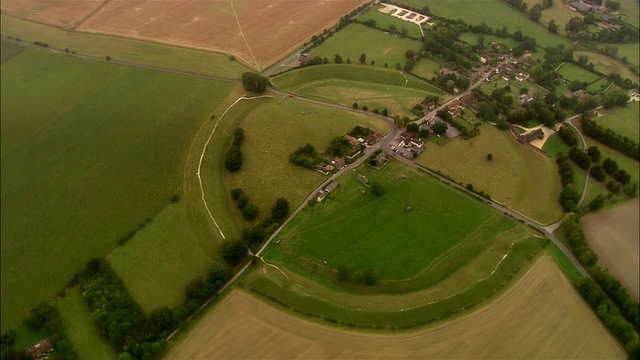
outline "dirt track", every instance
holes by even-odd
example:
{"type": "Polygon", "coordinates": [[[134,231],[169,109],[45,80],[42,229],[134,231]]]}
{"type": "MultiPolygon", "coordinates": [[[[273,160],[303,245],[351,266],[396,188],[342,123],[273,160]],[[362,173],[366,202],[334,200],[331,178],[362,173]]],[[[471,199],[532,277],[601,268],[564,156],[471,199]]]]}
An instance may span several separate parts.
{"type": "Polygon", "coordinates": [[[279,310],[241,290],[234,290],[168,355],[168,359],[236,359],[383,358],[441,358],[445,359],[476,358],[594,358],[621,359],[626,358],[625,353],[583,301],[550,258],[542,257],[517,283],[491,303],[477,311],[442,324],[418,331],[393,335],[381,335],[350,332],[306,321],[279,310]]]}
{"type": "Polygon", "coordinates": [[[640,267],[639,263],[640,247],[639,240],[640,234],[638,223],[640,205],[639,198],[612,209],[596,214],[585,219],[581,226],[585,234],[588,243],[598,255],[598,260],[601,266],[608,269],[629,291],[631,297],[638,301],[640,297],[640,267]]]}

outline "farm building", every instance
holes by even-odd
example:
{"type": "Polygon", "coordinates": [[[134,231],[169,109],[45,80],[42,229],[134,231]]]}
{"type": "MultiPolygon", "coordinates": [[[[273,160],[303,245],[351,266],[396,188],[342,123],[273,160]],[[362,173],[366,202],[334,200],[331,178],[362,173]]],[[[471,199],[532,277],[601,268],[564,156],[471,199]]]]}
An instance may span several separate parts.
{"type": "Polygon", "coordinates": [[[340,184],[336,181],[334,181],[327,185],[324,190],[328,193],[330,193],[336,189],[337,189],[340,184]]]}
{"type": "Polygon", "coordinates": [[[356,180],[360,182],[366,186],[369,180],[363,175],[359,174],[356,176],[356,180]]]}
{"type": "Polygon", "coordinates": [[[346,162],[344,158],[335,158],[332,160],[332,164],[336,167],[334,168],[340,169],[344,168],[346,166],[346,162]]]}
{"type": "Polygon", "coordinates": [[[29,348],[26,352],[31,355],[33,359],[40,359],[46,357],[46,355],[54,350],[52,343],[47,339],[45,339],[40,341],[36,344],[29,348]]]}
{"type": "Polygon", "coordinates": [[[321,190],[317,193],[316,197],[316,201],[319,202],[321,202],[328,194],[329,193],[323,190],[321,190]]]}
{"type": "Polygon", "coordinates": [[[325,165],[326,166],[318,165],[316,166],[316,170],[317,170],[326,176],[327,175],[333,171],[335,167],[333,165],[329,164],[325,165]]]}

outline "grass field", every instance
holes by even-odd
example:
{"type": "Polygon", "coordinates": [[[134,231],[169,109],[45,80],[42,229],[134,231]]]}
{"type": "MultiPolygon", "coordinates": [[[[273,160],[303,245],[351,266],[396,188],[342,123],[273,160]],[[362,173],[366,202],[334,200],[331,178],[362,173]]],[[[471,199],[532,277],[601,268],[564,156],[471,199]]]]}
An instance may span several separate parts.
{"type": "Polygon", "coordinates": [[[446,0],[432,1],[427,3],[422,0],[403,0],[399,3],[412,6],[420,9],[427,5],[434,15],[454,19],[459,19],[464,20],[467,24],[478,25],[484,23],[488,24],[493,28],[501,28],[506,25],[510,33],[520,30],[525,35],[536,39],[538,45],[544,48],[560,44],[564,44],[567,49],[571,45],[570,41],[559,36],[551,34],[546,28],[531,21],[526,14],[517,11],[501,0],[480,1],[466,0],[446,0]]]}
{"type": "Polygon", "coordinates": [[[604,91],[609,85],[612,82],[605,77],[603,77],[591,84],[586,88],[586,90],[592,93],[596,93],[604,91]]]}
{"type": "Polygon", "coordinates": [[[548,138],[544,144],[543,150],[549,154],[554,158],[560,153],[569,153],[570,147],[564,143],[558,134],[554,134],[548,138]]]}
{"type": "Polygon", "coordinates": [[[640,48],[638,44],[617,44],[615,45],[618,49],[617,56],[621,58],[626,56],[629,63],[638,67],[640,64],[639,54],[640,48]]]}
{"type": "Polygon", "coordinates": [[[21,46],[12,42],[4,40],[0,41],[1,47],[0,53],[1,57],[1,63],[3,63],[8,60],[17,55],[23,51],[24,51],[24,47],[21,46]]]}
{"type": "Polygon", "coordinates": [[[23,20],[1,14],[1,30],[4,37],[13,36],[28,42],[38,41],[46,43],[51,47],[59,49],[68,49],[77,53],[90,55],[102,58],[109,56],[116,60],[207,75],[213,75],[225,78],[240,78],[242,73],[250,70],[236,61],[232,61],[225,55],[204,51],[195,50],[143,41],[128,39],[117,37],[68,31],[23,20]]]}
{"type": "Polygon", "coordinates": [[[608,269],[629,291],[631,297],[638,301],[640,295],[639,276],[640,272],[639,257],[639,244],[638,239],[640,235],[638,224],[638,220],[640,203],[637,198],[614,208],[589,216],[582,221],[581,225],[588,243],[598,256],[598,261],[601,266],[608,269]]]}
{"type": "MultiPolygon", "coordinates": [[[[555,22],[558,26],[559,32],[564,34],[565,33],[564,27],[572,18],[576,17],[583,18],[583,15],[579,12],[575,12],[571,10],[561,1],[556,1],[558,2],[553,2],[551,8],[545,8],[542,12],[540,20],[546,27],[551,20],[555,20],[555,22]]],[[[529,9],[533,8],[533,5],[541,3],[540,1],[531,1],[527,3],[530,4],[529,9]]]]}
{"type": "Polygon", "coordinates": [[[432,77],[436,76],[441,68],[440,64],[430,59],[426,58],[422,58],[412,69],[411,72],[417,75],[427,79],[431,79],[432,77]]]}
{"type": "Polygon", "coordinates": [[[637,142],[639,141],[640,123],[639,125],[640,102],[630,102],[624,107],[615,107],[609,110],[602,109],[598,111],[603,114],[603,117],[595,117],[594,120],[605,127],[610,129],[637,142]]]}
{"type": "Polygon", "coordinates": [[[363,66],[369,66],[373,59],[376,67],[383,67],[386,62],[389,68],[395,68],[396,64],[400,63],[403,67],[406,61],[405,54],[407,50],[419,51],[423,46],[420,42],[405,38],[397,38],[382,31],[359,24],[351,24],[346,27],[331,37],[325,40],[323,44],[309,52],[310,57],[318,56],[322,58],[327,57],[332,63],[335,54],[340,54],[345,64],[349,58],[352,65],[363,66]],[[367,56],[365,64],[361,65],[359,62],[359,58],[363,52],[367,56]]]}
{"type": "Polygon", "coordinates": [[[329,358],[333,359],[356,358],[404,358],[408,359],[427,358],[457,359],[462,358],[516,358],[520,359],[559,358],[593,358],[626,359],[626,354],[585,303],[562,273],[548,257],[542,257],[511,287],[486,306],[450,321],[415,331],[390,334],[372,334],[348,331],[311,322],[282,311],[241,290],[233,290],[217,306],[191,333],[168,354],[168,358],[246,359],[251,358],[329,358]]]}
{"type": "Polygon", "coordinates": [[[289,163],[289,154],[309,142],[320,152],[326,148],[334,137],[343,135],[357,125],[363,125],[383,134],[389,133],[388,125],[377,119],[328,107],[315,105],[289,98],[273,98],[246,105],[252,108],[246,112],[231,113],[227,116],[241,119],[238,123],[245,131],[245,139],[242,144],[243,158],[242,169],[236,173],[224,172],[224,181],[225,197],[220,200],[228,204],[231,212],[240,220],[241,216],[229,194],[230,189],[240,187],[260,209],[262,218],[269,216],[271,207],[277,198],[284,197],[289,201],[293,210],[316,188],[327,178],[315,170],[311,170],[289,163]]]}
{"type": "Polygon", "coordinates": [[[625,21],[630,24],[637,28],[640,26],[640,20],[639,18],[640,14],[640,10],[638,2],[634,0],[624,0],[620,2],[621,6],[620,13],[625,16],[625,21]]]}
{"type": "Polygon", "coordinates": [[[372,268],[380,280],[402,280],[415,276],[442,254],[469,238],[475,230],[492,219],[493,212],[481,202],[477,202],[400,163],[395,162],[387,165],[383,171],[379,173],[369,167],[361,166],[354,172],[339,178],[341,185],[332,199],[318,204],[309,205],[277,236],[281,243],[266,253],[266,258],[270,261],[273,250],[279,252],[278,258],[284,257],[303,265],[307,263],[320,264],[327,261],[332,269],[342,266],[351,267],[355,271],[372,268]],[[355,180],[355,173],[366,175],[370,182],[379,181],[385,189],[385,195],[381,197],[372,196],[369,190],[355,180]]]}
{"type": "Polygon", "coordinates": [[[585,82],[590,83],[600,78],[601,76],[590,72],[579,67],[571,63],[566,63],[557,71],[562,77],[571,82],[576,81],[585,82]]]}
{"type": "Polygon", "coordinates": [[[148,219],[152,219],[168,205],[172,196],[182,193],[184,163],[194,134],[232,86],[216,82],[81,60],[48,53],[40,49],[28,49],[2,66],[2,223],[2,331],[15,327],[30,309],[64,287],[73,274],[82,268],[89,258],[109,254],[116,246],[118,241],[148,219]]]}
{"type": "Polygon", "coordinates": [[[388,14],[383,14],[377,10],[386,6],[380,5],[374,7],[358,17],[358,21],[364,22],[371,19],[375,21],[378,28],[385,30],[389,30],[391,25],[395,26],[397,31],[401,33],[405,30],[407,36],[408,36],[420,39],[422,35],[418,25],[413,23],[401,20],[388,14]]]}
{"type": "Polygon", "coordinates": [[[67,289],[65,296],[61,298],[57,298],[53,301],[53,305],[57,308],[67,336],[79,358],[80,359],[86,359],[107,360],[116,358],[117,355],[107,342],[100,335],[94,323],[92,315],[82,297],[78,289],[67,289]]]}
{"type": "MultiPolygon", "coordinates": [[[[491,35],[484,35],[484,42],[485,46],[489,46],[493,42],[499,43],[509,48],[512,48],[518,46],[519,42],[512,38],[511,37],[503,38],[491,35]]],[[[479,34],[469,33],[464,33],[459,36],[460,40],[464,41],[470,45],[476,45],[479,34]]]]}
{"type": "Polygon", "coordinates": [[[132,296],[147,315],[153,310],[164,306],[175,307],[184,301],[184,290],[188,282],[200,275],[204,275],[210,266],[210,261],[213,257],[214,242],[205,240],[197,236],[192,227],[184,201],[168,206],[123,246],[119,247],[106,258],[118,277],[122,280],[132,296]],[[188,258],[188,267],[184,262],[188,258]]]}
{"type": "Polygon", "coordinates": [[[518,143],[508,131],[502,132],[489,125],[481,125],[480,135],[466,141],[459,138],[452,139],[443,146],[427,143],[425,152],[416,159],[418,163],[447,175],[456,181],[466,184],[472,183],[475,190],[487,192],[491,197],[528,216],[543,224],[554,222],[562,216],[562,210],[556,201],[562,188],[554,159],[546,157],[518,143]],[[494,160],[486,161],[486,155],[491,152],[494,160]]]}
{"type": "Polygon", "coordinates": [[[626,66],[620,61],[616,59],[608,57],[602,54],[586,51],[576,51],[573,53],[574,59],[578,59],[578,57],[583,55],[587,56],[589,62],[593,63],[596,70],[606,75],[613,73],[618,73],[623,78],[629,78],[634,82],[638,82],[638,77],[626,66]]]}

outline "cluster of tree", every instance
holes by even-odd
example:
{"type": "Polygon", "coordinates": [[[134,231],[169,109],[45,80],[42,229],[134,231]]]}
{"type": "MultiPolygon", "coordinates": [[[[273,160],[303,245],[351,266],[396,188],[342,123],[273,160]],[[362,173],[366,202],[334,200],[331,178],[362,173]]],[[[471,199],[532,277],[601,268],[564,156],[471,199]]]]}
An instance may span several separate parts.
{"type": "Polygon", "coordinates": [[[352,144],[347,140],[342,137],[334,137],[331,142],[327,150],[328,153],[334,156],[342,157],[350,154],[353,150],[352,144]]]}
{"type": "Polygon", "coordinates": [[[348,132],[348,135],[357,138],[361,137],[364,138],[372,134],[373,134],[373,130],[370,129],[370,128],[358,125],[348,132]]]}
{"type": "Polygon", "coordinates": [[[246,72],[242,74],[242,81],[244,88],[248,91],[258,93],[264,93],[269,82],[268,78],[260,75],[254,72],[246,72]]]}
{"type": "Polygon", "coordinates": [[[604,171],[615,179],[623,185],[627,185],[631,179],[630,175],[623,169],[619,169],[618,165],[616,161],[610,158],[606,158],[602,163],[602,167],[604,171]]]}
{"type": "Polygon", "coordinates": [[[578,146],[579,142],[578,134],[577,134],[576,130],[571,127],[563,126],[561,126],[558,131],[558,134],[565,144],[571,147],[576,146],[578,146]]]}
{"type": "Polygon", "coordinates": [[[590,269],[589,273],[616,305],[626,320],[627,319],[635,328],[640,328],[640,311],[639,304],[630,297],[627,290],[618,279],[617,279],[606,270],[599,266],[595,266],[590,269]]]}
{"type": "Polygon", "coordinates": [[[556,85],[557,74],[554,70],[564,61],[573,61],[573,53],[571,49],[566,49],[562,44],[555,47],[548,47],[545,49],[544,62],[533,67],[529,71],[531,77],[540,85],[547,88],[552,92],[556,85]]]}
{"type": "MultiPolygon", "coordinates": [[[[417,133],[419,137],[424,139],[429,137],[429,131],[426,129],[420,129],[420,126],[416,123],[415,122],[407,125],[407,131],[410,132],[417,133]]],[[[444,132],[442,132],[442,126],[439,126],[435,128],[439,131],[434,130],[434,133],[436,133],[440,135],[444,134],[446,131],[446,127],[444,128],[444,132]]]]}
{"type": "Polygon", "coordinates": [[[232,171],[236,171],[240,169],[242,164],[242,154],[240,148],[241,143],[244,138],[244,130],[241,128],[236,128],[233,133],[233,139],[231,147],[227,151],[225,155],[225,169],[232,171]]]}
{"type": "Polygon", "coordinates": [[[48,47],[48,45],[49,44],[38,41],[34,41],[33,44],[37,46],[46,47],[48,47]]]}
{"type": "Polygon", "coordinates": [[[300,147],[289,156],[289,161],[295,164],[311,169],[315,169],[315,167],[318,163],[318,155],[315,149],[311,144],[307,143],[305,146],[300,147]]]}
{"type": "Polygon", "coordinates": [[[575,211],[576,207],[578,204],[580,197],[576,190],[573,188],[574,178],[574,174],[573,169],[569,160],[569,156],[561,153],[558,156],[556,160],[563,187],[563,191],[561,192],[558,200],[565,212],[575,211]]]}
{"type": "MultiPolygon", "coordinates": [[[[572,40],[577,40],[585,42],[604,43],[636,43],[640,40],[637,30],[627,24],[623,21],[613,19],[607,20],[619,26],[604,29],[594,32],[589,31],[589,26],[595,26],[600,20],[594,13],[588,12],[582,17],[574,17],[564,26],[567,33],[567,37],[572,40]]],[[[609,55],[614,56],[618,49],[608,45],[606,45],[613,49],[606,52],[609,55]]]]}
{"type": "Polygon", "coordinates": [[[573,168],[571,164],[570,160],[567,154],[560,153],[557,157],[556,162],[558,167],[558,171],[560,175],[563,188],[566,188],[567,185],[574,183],[574,175],[573,168]]]}
{"type": "Polygon", "coordinates": [[[569,153],[569,157],[579,166],[584,170],[588,170],[592,163],[591,158],[580,148],[576,146],[575,146],[570,149],[569,153]]]}
{"type": "Polygon", "coordinates": [[[337,269],[336,277],[338,281],[345,283],[351,283],[359,285],[373,286],[377,283],[377,278],[375,272],[369,268],[365,270],[359,270],[354,272],[351,268],[345,265],[340,265],[337,269]]]}
{"type": "Polygon", "coordinates": [[[226,261],[229,265],[234,266],[238,265],[248,254],[248,247],[243,241],[239,240],[235,240],[227,239],[222,243],[220,250],[220,257],[226,261]]]}
{"type": "Polygon", "coordinates": [[[278,198],[272,206],[271,209],[271,215],[263,220],[260,224],[250,228],[248,227],[242,230],[241,242],[246,246],[256,251],[265,239],[266,240],[281,223],[288,217],[290,209],[288,200],[284,198],[278,198]]]}
{"type": "Polygon", "coordinates": [[[235,188],[230,191],[231,197],[235,200],[238,207],[241,211],[245,219],[250,221],[255,219],[259,213],[259,208],[254,204],[250,202],[248,197],[241,188],[235,188]]]}
{"type": "Polygon", "coordinates": [[[610,129],[605,128],[589,118],[591,116],[587,113],[584,113],[582,119],[582,126],[585,134],[602,143],[640,162],[640,153],[639,144],[626,136],[624,137],[610,129]]]}
{"type": "Polygon", "coordinates": [[[78,287],[84,300],[92,314],[96,325],[102,337],[106,339],[119,352],[127,352],[137,359],[153,359],[160,353],[152,352],[147,352],[142,349],[141,344],[146,343],[151,344],[161,339],[152,330],[150,321],[146,318],[138,305],[132,298],[123,283],[114,273],[105,259],[94,258],[88,263],[86,268],[74,278],[73,284],[78,287]]]}
{"type": "Polygon", "coordinates": [[[620,106],[626,106],[629,100],[629,96],[622,90],[618,89],[613,89],[607,92],[604,97],[603,102],[603,108],[607,109],[611,108],[617,105],[620,106]]]}
{"type": "MultiPolygon", "coordinates": [[[[51,334],[49,338],[54,348],[54,352],[48,355],[48,359],[56,360],[77,359],[78,357],[73,348],[71,342],[67,339],[66,334],[57,310],[53,305],[42,304],[32,310],[25,322],[28,328],[39,333],[45,332],[51,334]]],[[[11,329],[0,337],[0,358],[4,360],[22,360],[31,359],[31,354],[27,353],[23,351],[19,351],[14,348],[17,338],[17,333],[11,329]]]]}
{"type": "MultiPolygon", "coordinates": [[[[468,139],[472,137],[477,135],[479,133],[474,129],[470,130],[457,119],[452,116],[446,109],[442,109],[437,111],[437,116],[445,121],[455,128],[460,131],[461,135],[464,139],[468,139]]],[[[442,135],[446,132],[447,128],[446,124],[441,123],[437,123],[432,126],[432,130],[438,135],[442,135]]]]}
{"type": "Polygon", "coordinates": [[[470,79],[463,76],[458,76],[454,73],[449,73],[445,75],[440,74],[435,77],[436,78],[431,80],[438,86],[446,91],[450,93],[454,93],[454,88],[458,88],[462,91],[466,90],[470,85],[470,79]]]}
{"type": "Polygon", "coordinates": [[[171,320],[169,320],[167,311],[162,309],[157,311],[155,309],[150,316],[154,327],[158,329],[164,329],[159,333],[163,338],[170,331],[183,322],[194,312],[208,299],[216,294],[232,276],[232,272],[221,259],[213,259],[206,275],[199,276],[190,281],[185,288],[185,299],[184,303],[170,310],[172,314],[171,320]],[[171,323],[174,326],[163,326],[171,323]]]}

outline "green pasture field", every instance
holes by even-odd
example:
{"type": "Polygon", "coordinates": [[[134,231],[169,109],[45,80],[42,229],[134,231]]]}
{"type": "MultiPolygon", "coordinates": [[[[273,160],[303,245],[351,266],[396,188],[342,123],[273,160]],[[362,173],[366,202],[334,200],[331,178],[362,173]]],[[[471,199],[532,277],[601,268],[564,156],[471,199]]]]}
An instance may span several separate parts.
{"type": "Polygon", "coordinates": [[[625,1],[620,1],[621,7],[619,12],[625,16],[625,21],[638,29],[640,26],[640,20],[639,18],[640,14],[640,10],[638,2],[634,0],[623,0],[625,1]]]}
{"type": "Polygon", "coordinates": [[[562,270],[567,277],[572,281],[576,280],[582,276],[578,270],[573,264],[566,256],[555,244],[550,242],[546,248],[546,252],[553,258],[555,262],[562,270]]]}
{"type": "Polygon", "coordinates": [[[194,135],[211,112],[231,89],[232,85],[206,80],[77,59],[49,53],[42,49],[29,48],[2,66],[2,206],[2,332],[15,327],[32,307],[48,299],[65,286],[74,273],[82,269],[88,259],[109,254],[117,245],[118,241],[163,210],[174,195],[182,194],[185,160],[194,135]]]}
{"type": "Polygon", "coordinates": [[[16,37],[31,43],[35,41],[43,42],[56,49],[74,51],[79,54],[84,54],[104,58],[108,56],[116,60],[188,72],[234,79],[240,78],[242,73],[250,70],[236,61],[232,61],[225,55],[221,54],[166,45],[112,36],[85,33],[73,31],[68,31],[15,18],[1,13],[1,30],[4,37],[16,37]]]}
{"type": "Polygon", "coordinates": [[[420,9],[427,5],[433,14],[439,16],[454,19],[464,20],[467,24],[478,25],[485,23],[494,28],[501,28],[506,25],[510,33],[520,30],[525,35],[536,39],[538,45],[544,48],[563,44],[567,47],[571,47],[571,42],[557,35],[553,35],[544,27],[531,21],[526,14],[520,12],[512,8],[502,0],[480,1],[458,0],[443,0],[427,2],[420,0],[403,0],[399,3],[412,6],[420,9]]]}
{"type": "Polygon", "coordinates": [[[426,79],[430,79],[438,74],[439,70],[441,69],[441,65],[437,62],[433,60],[426,58],[421,58],[417,63],[412,69],[411,72],[426,79]]]}
{"type": "Polygon", "coordinates": [[[406,30],[406,35],[415,38],[420,39],[422,36],[418,25],[414,23],[408,22],[392,16],[389,14],[383,14],[377,10],[385,7],[383,5],[379,5],[372,8],[357,18],[358,21],[364,22],[371,19],[376,21],[376,27],[386,30],[389,30],[391,25],[395,26],[398,32],[402,33],[403,29],[406,30]]]}
{"type": "Polygon", "coordinates": [[[317,171],[301,167],[290,162],[288,156],[298,148],[308,143],[312,144],[319,153],[326,149],[334,137],[342,136],[357,125],[363,125],[384,135],[390,131],[388,125],[380,120],[364,115],[313,104],[290,98],[273,97],[269,99],[258,100],[250,105],[252,109],[239,116],[230,113],[228,121],[236,122],[230,118],[239,118],[238,125],[245,130],[245,137],[241,146],[243,154],[243,164],[241,170],[235,173],[221,170],[224,175],[224,194],[215,204],[227,204],[230,213],[235,214],[237,220],[243,218],[229,194],[230,189],[241,187],[252,203],[256,204],[260,210],[259,220],[271,215],[271,207],[277,198],[283,197],[288,200],[292,211],[299,206],[308,195],[327,178],[317,171]]]}
{"type": "Polygon", "coordinates": [[[611,109],[603,109],[597,110],[604,115],[601,117],[594,117],[593,120],[607,128],[612,130],[637,142],[639,141],[640,123],[639,125],[640,102],[632,101],[634,102],[628,102],[625,107],[621,107],[617,106],[611,109]]]}
{"type": "MultiPolygon", "coordinates": [[[[561,1],[556,1],[552,3],[552,7],[544,9],[542,12],[540,20],[546,27],[551,20],[555,20],[555,22],[558,26],[559,33],[566,33],[564,29],[565,24],[569,23],[570,20],[575,17],[583,18],[583,16],[580,12],[576,12],[572,11],[561,1]]],[[[531,9],[536,3],[541,3],[541,1],[536,1],[527,8],[531,9]]]]}
{"type": "Polygon", "coordinates": [[[332,79],[337,79],[388,85],[390,86],[403,87],[425,91],[435,95],[445,95],[443,91],[415,77],[398,70],[390,69],[382,69],[368,66],[354,65],[346,65],[329,64],[307,67],[282,74],[271,79],[271,83],[278,89],[282,91],[293,91],[300,87],[310,83],[326,81],[332,79]]]}
{"type": "Polygon", "coordinates": [[[24,51],[24,47],[12,42],[5,40],[1,40],[0,45],[1,43],[1,48],[0,52],[1,58],[1,64],[8,60],[15,56],[24,51]]]}
{"type": "Polygon", "coordinates": [[[562,77],[571,82],[576,81],[591,83],[602,77],[583,69],[578,66],[571,63],[566,63],[557,71],[562,77]]]}
{"type": "Polygon", "coordinates": [[[64,297],[54,299],[53,304],[58,310],[66,335],[73,346],[76,353],[80,359],[86,359],[107,360],[117,358],[117,355],[106,340],[101,337],[98,330],[95,325],[92,315],[82,297],[78,289],[68,289],[64,297]]]}
{"type": "Polygon", "coordinates": [[[548,158],[529,148],[518,143],[508,131],[500,131],[490,125],[483,124],[480,128],[480,135],[466,141],[460,138],[451,139],[443,146],[427,143],[426,150],[416,159],[418,163],[440,172],[463,184],[472,183],[476,191],[484,191],[497,200],[543,224],[551,223],[562,217],[562,210],[557,201],[561,188],[561,184],[554,158],[548,158]],[[493,155],[493,161],[485,160],[488,153],[493,155]]]}
{"type": "Polygon", "coordinates": [[[386,62],[389,68],[395,68],[396,63],[400,63],[403,67],[407,60],[405,54],[408,49],[417,52],[422,48],[422,43],[417,41],[406,38],[398,38],[379,30],[359,24],[351,24],[346,27],[331,37],[325,40],[323,44],[309,52],[310,57],[318,56],[322,58],[327,57],[332,64],[335,54],[339,54],[342,56],[344,65],[349,58],[352,66],[371,67],[370,62],[375,60],[375,67],[383,67],[386,62]],[[359,63],[359,57],[364,53],[367,57],[364,65],[359,63]]]}
{"type": "Polygon", "coordinates": [[[209,267],[214,254],[214,242],[198,237],[194,231],[188,215],[185,202],[180,202],[168,206],[124,245],[119,247],[107,256],[107,260],[118,277],[122,280],[132,296],[146,314],[150,314],[154,309],[166,306],[171,308],[181,304],[185,297],[184,289],[189,282],[200,275],[205,275],[209,267]],[[189,263],[184,263],[187,258],[189,263]]]}
{"type": "Polygon", "coordinates": [[[607,77],[603,77],[591,84],[585,89],[590,92],[595,93],[603,91],[607,88],[611,81],[606,78],[607,77]]]}
{"type": "Polygon", "coordinates": [[[569,153],[570,147],[564,143],[558,134],[554,134],[549,137],[545,142],[542,149],[554,158],[560,153],[569,153]]]}
{"type": "Polygon", "coordinates": [[[636,66],[640,66],[640,61],[639,56],[640,48],[638,44],[615,44],[614,46],[618,48],[617,57],[621,58],[626,56],[629,63],[636,66]]]}
{"type": "MultiPolygon", "coordinates": [[[[285,257],[301,263],[308,262],[321,265],[326,260],[333,269],[341,265],[351,267],[356,271],[372,268],[380,280],[401,280],[415,276],[424,268],[438,257],[472,234],[478,228],[492,219],[493,211],[481,202],[473,200],[455,190],[441,184],[436,180],[411,169],[400,163],[394,162],[389,164],[379,173],[365,165],[339,178],[340,186],[328,200],[307,206],[275,239],[282,242],[276,247],[285,257]],[[378,197],[355,179],[356,174],[363,174],[372,182],[380,182],[385,190],[385,195],[378,197]]],[[[268,251],[265,259],[271,260],[268,251]]]]}
{"type": "Polygon", "coordinates": [[[578,59],[579,56],[583,55],[587,56],[589,62],[593,63],[596,70],[606,75],[613,73],[618,73],[623,78],[629,78],[634,82],[638,82],[638,77],[625,65],[620,61],[602,54],[588,51],[576,51],[573,53],[574,59],[578,59]]]}
{"type": "MultiPolygon", "coordinates": [[[[484,43],[486,48],[493,42],[501,44],[509,48],[518,47],[519,42],[510,37],[505,38],[501,38],[496,36],[490,35],[484,35],[484,43]]],[[[465,42],[470,45],[476,45],[479,34],[469,33],[464,33],[459,36],[459,39],[465,42]]]]}

